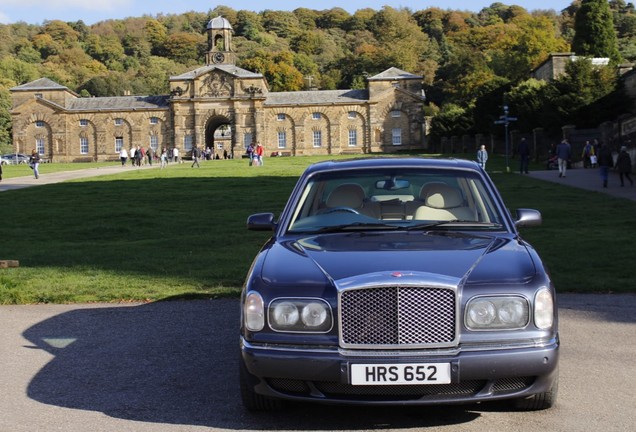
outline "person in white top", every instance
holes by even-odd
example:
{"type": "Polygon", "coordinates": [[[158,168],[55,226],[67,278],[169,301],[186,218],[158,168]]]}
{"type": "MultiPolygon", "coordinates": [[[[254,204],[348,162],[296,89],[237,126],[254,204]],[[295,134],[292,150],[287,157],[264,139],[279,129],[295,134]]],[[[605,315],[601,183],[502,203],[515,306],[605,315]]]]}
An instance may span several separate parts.
{"type": "Polygon", "coordinates": [[[173,150],[173,161],[176,163],[180,162],[179,161],[179,152],[178,148],[174,147],[173,150]]]}
{"type": "Polygon", "coordinates": [[[128,156],[128,154],[127,150],[123,147],[122,147],[119,153],[119,154],[121,161],[122,166],[125,166],[128,156]]]}

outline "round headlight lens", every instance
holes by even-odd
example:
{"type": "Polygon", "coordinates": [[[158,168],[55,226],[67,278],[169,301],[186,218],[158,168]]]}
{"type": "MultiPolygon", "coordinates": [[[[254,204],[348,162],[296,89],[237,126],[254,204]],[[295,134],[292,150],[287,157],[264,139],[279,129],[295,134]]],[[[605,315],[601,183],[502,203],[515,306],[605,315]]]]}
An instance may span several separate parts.
{"type": "Polygon", "coordinates": [[[487,326],[495,320],[496,316],[496,309],[493,303],[487,300],[478,300],[471,303],[468,315],[469,327],[482,327],[487,326]]]}
{"type": "Polygon", "coordinates": [[[299,313],[298,309],[294,303],[286,301],[278,303],[274,306],[273,319],[277,326],[284,327],[289,327],[293,326],[297,324],[299,319],[299,313]]]}
{"type": "Polygon", "coordinates": [[[498,318],[502,324],[517,327],[523,326],[528,322],[527,309],[525,306],[525,301],[518,298],[513,298],[508,300],[503,301],[498,310],[498,318]]]}
{"type": "Polygon", "coordinates": [[[316,302],[312,302],[303,307],[302,314],[302,321],[306,326],[311,327],[318,327],[324,324],[327,318],[328,314],[325,304],[316,302]]]}

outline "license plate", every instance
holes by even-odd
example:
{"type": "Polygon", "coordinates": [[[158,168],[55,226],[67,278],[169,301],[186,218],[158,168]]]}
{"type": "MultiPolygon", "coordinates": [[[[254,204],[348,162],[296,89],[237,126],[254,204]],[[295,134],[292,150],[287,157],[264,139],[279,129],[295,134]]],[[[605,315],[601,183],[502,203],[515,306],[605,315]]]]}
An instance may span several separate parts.
{"type": "Polygon", "coordinates": [[[413,363],[409,364],[351,364],[351,385],[415,385],[438,384],[447,384],[451,383],[450,370],[450,363],[413,363]]]}

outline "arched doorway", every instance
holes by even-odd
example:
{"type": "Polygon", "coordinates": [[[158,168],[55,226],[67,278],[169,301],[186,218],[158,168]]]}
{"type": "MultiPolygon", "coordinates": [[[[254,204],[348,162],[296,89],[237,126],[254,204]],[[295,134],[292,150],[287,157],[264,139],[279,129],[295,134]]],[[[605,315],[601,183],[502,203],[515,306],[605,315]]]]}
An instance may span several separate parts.
{"type": "Polygon", "coordinates": [[[214,116],[207,121],[205,132],[205,147],[203,150],[211,149],[213,157],[217,156],[220,158],[233,158],[233,129],[229,119],[224,116],[214,116]]]}

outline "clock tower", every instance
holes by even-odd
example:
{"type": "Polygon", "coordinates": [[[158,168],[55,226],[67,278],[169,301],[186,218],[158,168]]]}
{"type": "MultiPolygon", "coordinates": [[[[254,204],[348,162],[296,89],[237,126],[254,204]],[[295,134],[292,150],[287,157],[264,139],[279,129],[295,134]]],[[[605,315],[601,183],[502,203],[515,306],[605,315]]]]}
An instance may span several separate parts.
{"type": "Polygon", "coordinates": [[[228,20],[220,16],[209,21],[207,26],[208,42],[208,51],[206,54],[206,65],[219,64],[235,64],[236,56],[233,51],[232,42],[233,29],[228,20]]]}

